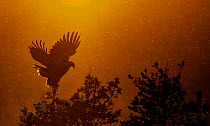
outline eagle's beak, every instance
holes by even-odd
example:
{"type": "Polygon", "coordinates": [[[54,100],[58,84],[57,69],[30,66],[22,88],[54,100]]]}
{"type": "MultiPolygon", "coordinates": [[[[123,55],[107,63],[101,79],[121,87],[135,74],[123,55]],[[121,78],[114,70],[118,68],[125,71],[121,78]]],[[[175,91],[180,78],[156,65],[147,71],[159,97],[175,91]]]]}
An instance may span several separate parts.
{"type": "Polygon", "coordinates": [[[75,70],[75,66],[74,62],[70,61],[69,60],[70,66],[71,68],[72,66],[75,70]]]}
{"type": "Polygon", "coordinates": [[[75,65],[71,66],[75,69],[75,65]]]}

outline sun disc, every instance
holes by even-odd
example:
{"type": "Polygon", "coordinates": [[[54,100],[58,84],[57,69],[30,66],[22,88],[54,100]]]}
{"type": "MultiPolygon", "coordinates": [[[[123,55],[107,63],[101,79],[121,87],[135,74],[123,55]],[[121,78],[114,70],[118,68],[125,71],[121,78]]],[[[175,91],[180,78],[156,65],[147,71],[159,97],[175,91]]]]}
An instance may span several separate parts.
{"type": "Polygon", "coordinates": [[[92,0],[60,0],[62,1],[66,4],[70,5],[72,7],[83,7],[88,5],[91,1],[92,0]]]}

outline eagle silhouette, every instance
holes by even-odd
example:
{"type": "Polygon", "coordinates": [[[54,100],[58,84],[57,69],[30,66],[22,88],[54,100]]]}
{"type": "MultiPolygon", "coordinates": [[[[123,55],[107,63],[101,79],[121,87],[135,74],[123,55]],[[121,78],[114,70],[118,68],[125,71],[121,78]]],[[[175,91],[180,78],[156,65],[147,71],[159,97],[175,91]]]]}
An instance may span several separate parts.
{"type": "Polygon", "coordinates": [[[32,40],[32,45],[28,46],[30,50],[31,56],[32,54],[33,59],[41,63],[44,66],[41,66],[34,64],[34,68],[36,68],[38,73],[39,73],[39,76],[47,78],[47,82],[46,83],[48,86],[56,88],[58,85],[58,83],[62,77],[62,76],[66,74],[70,68],[71,67],[75,68],[75,64],[71,61],[69,61],[70,56],[74,55],[76,52],[76,50],[80,44],[80,34],[79,36],[77,31],[75,35],[75,32],[73,31],[70,36],[68,31],[66,37],[64,33],[63,38],[59,38],[61,39],[51,48],[48,54],[47,49],[46,47],[45,49],[45,42],[43,42],[43,44],[41,39],[39,43],[36,39],[36,41],[35,44],[32,40]]]}

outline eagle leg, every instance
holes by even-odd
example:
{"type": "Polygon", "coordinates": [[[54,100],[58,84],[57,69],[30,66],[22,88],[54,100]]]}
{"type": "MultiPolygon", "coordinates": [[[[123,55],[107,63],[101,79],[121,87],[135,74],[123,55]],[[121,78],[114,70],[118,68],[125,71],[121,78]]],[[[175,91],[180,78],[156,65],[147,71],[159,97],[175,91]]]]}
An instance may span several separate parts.
{"type": "Polygon", "coordinates": [[[34,67],[32,67],[38,70],[36,71],[40,74],[38,74],[39,76],[48,78],[47,71],[47,69],[41,66],[34,64],[34,67]]]}

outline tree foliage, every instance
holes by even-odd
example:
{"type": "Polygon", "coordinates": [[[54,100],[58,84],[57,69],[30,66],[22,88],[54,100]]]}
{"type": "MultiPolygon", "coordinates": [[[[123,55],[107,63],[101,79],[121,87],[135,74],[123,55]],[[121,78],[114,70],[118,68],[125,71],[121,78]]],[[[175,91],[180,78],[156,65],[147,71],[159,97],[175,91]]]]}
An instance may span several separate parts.
{"type": "Polygon", "coordinates": [[[120,93],[121,95],[121,88],[118,87],[119,82],[119,78],[115,78],[114,81],[109,82],[107,86],[102,86],[98,79],[88,75],[85,80],[84,87],[81,87],[73,96],[70,100],[72,104],[71,108],[74,115],[72,115],[73,119],[72,118],[72,123],[75,125],[93,126],[95,125],[96,126],[104,124],[117,124],[118,122],[118,116],[120,116],[121,112],[121,110],[114,110],[113,108],[114,102],[113,100],[117,98],[120,93]]]}
{"type": "Polygon", "coordinates": [[[121,110],[114,110],[113,106],[115,105],[113,100],[117,98],[120,93],[121,95],[121,88],[117,85],[119,85],[119,78],[115,78],[114,81],[109,82],[106,86],[103,86],[99,80],[95,77],[92,77],[89,73],[85,80],[84,86],[77,90],[70,99],[71,100],[62,99],[55,97],[55,91],[43,93],[43,100],[37,104],[34,104],[35,112],[28,112],[27,108],[25,107],[21,110],[22,114],[20,117],[20,121],[19,126],[76,126],[96,126],[105,124],[114,125],[118,123],[118,118],[121,114],[121,110]]]}
{"type": "Polygon", "coordinates": [[[184,63],[179,64],[179,72],[176,76],[170,77],[169,74],[169,70],[168,66],[164,68],[160,68],[158,64],[158,62],[156,62],[153,66],[157,71],[157,72],[149,74],[148,73],[146,68],[143,73],[142,71],[140,77],[134,77],[130,75],[128,76],[133,82],[138,89],[139,90],[137,96],[135,96],[131,103],[132,104],[128,108],[138,114],[136,114],[130,113],[129,117],[131,119],[126,122],[124,122],[124,124],[131,125],[143,125],[147,126],[154,125],[177,125],[181,123],[182,123],[183,117],[183,110],[182,106],[184,105],[186,90],[185,92],[182,85],[180,82],[181,77],[181,73],[183,69],[184,63]]]}
{"type": "Polygon", "coordinates": [[[204,97],[202,91],[197,91],[196,95],[197,97],[196,101],[192,101],[192,99],[188,104],[187,102],[184,106],[185,116],[185,125],[190,126],[205,126],[209,125],[207,124],[207,120],[208,122],[207,117],[209,107],[206,102],[204,97]]]}
{"type": "Polygon", "coordinates": [[[129,120],[121,122],[121,125],[138,126],[136,125],[149,126],[167,126],[165,125],[173,126],[177,125],[194,126],[207,125],[207,112],[209,108],[207,104],[201,91],[197,91],[197,101],[186,102],[185,98],[186,92],[183,88],[183,86],[180,81],[181,77],[181,74],[183,70],[184,62],[178,63],[179,68],[178,75],[170,77],[169,74],[169,70],[168,66],[164,68],[159,68],[158,62],[154,63],[153,67],[158,71],[154,73],[148,74],[147,69],[140,73],[140,77],[133,77],[132,75],[128,75],[128,78],[132,80],[134,85],[139,89],[138,94],[134,98],[131,103],[131,105],[127,107],[134,112],[129,114],[129,120]]]}

